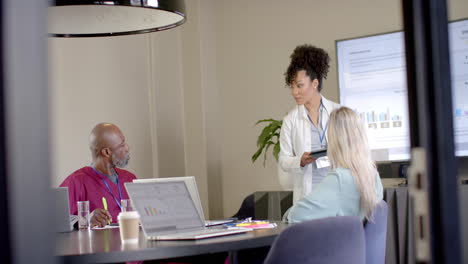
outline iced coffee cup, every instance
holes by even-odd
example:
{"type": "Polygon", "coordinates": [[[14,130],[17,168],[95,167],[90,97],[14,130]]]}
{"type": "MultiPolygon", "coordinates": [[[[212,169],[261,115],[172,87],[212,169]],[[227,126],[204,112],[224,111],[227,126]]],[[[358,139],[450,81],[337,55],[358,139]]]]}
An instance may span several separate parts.
{"type": "Polygon", "coordinates": [[[136,243],[138,242],[139,234],[139,225],[140,215],[135,211],[129,211],[127,212],[122,212],[118,215],[118,219],[120,230],[120,236],[123,243],[136,243]]]}

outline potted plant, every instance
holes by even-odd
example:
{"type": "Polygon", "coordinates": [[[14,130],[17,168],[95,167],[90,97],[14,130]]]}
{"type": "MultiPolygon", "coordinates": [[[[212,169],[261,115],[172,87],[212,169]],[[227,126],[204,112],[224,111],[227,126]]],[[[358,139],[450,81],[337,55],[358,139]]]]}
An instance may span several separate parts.
{"type": "MultiPolygon", "coordinates": [[[[255,124],[266,123],[266,126],[262,130],[257,140],[257,150],[251,158],[254,163],[262,153],[264,158],[263,162],[264,168],[266,162],[268,149],[270,149],[273,145],[273,155],[278,162],[280,150],[280,133],[282,124],[282,120],[268,119],[263,119],[265,120],[260,120],[255,124]]],[[[278,180],[283,190],[293,190],[293,182],[291,177],[278,166],[277,169],[278,176],[278,180]]]]}
{"type": "Polygon", "coordinates": [[[280,132],[282,124],[282,120],[268,119],[258,120],[255,125],[262,123],[266,123],[266,125],[261,132],[257,140],[257,151],[253,154],[252,158],[252,162],[255,162],[262,153],[264,158],[263,163],[264,167],[266,162],[268,149],[273,146],[273,155],[277,161],[279,156],[280,148],[280,144],[279,140],[280,136],[280,132]]]}

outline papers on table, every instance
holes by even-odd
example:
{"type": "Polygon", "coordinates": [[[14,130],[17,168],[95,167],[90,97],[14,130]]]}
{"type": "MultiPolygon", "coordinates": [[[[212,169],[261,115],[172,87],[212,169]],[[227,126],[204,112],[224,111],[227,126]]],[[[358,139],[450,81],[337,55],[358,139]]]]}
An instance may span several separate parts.
{"type": "Polygon", "coordinates": [[[97,230],[108,229],[119,228],[119,227],[118,223],[117,225],[111,224],[112,225],[107,225],[103,227],[97,227],[97,226],[92,228],[93,230],[97,230]]]}
{"type": "Polygon", "coordinates": [[[254,221],[249,220],[240,222],[225,224],[224,226],[228,228],[239,228],[258,229],[273,228],[277,227],[276,223],[271,223],[268,221],[254,221]]]}

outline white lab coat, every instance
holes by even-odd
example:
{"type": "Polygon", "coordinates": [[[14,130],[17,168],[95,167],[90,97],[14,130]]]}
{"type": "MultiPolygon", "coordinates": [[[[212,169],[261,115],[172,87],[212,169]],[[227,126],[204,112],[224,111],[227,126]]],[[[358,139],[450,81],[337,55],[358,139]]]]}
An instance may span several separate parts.
{"type": "MultiPolygon", "coordinates": [[[[312,163],[302,168],[300,165],[301,158],[304,152],[310,152],[312,144],[311,139],[311,129],[312,124],[308,117],[307,110],[304,105],[298,105],[293,109],[284,117],[280,137],[280,145],[281,149],[279,158],[278,169],[278,175],[280,183],[284,189],[293,189],[293,199],[294,203],[309,193],[312,188],[312,163]]],[[[322,126],[324,129],[329,119],[329,114],[335,109],[340,107],[340,105],[328,100],[322,96],[322,103],[325,109],[323,110],[320,118],[322,126]]]]}

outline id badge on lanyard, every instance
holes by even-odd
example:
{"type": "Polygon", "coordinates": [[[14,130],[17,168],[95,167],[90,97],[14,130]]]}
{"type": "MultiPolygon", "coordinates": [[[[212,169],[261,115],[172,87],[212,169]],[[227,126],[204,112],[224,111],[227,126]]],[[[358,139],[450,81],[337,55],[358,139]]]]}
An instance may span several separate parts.
{"type": "Polygon", "coordinates": [[[329,156],[326,156],[318,158],[315,162],[318,169],[329,167],[330,167],[330,163],[328,157],[329,156]]]}
{"type": "Polygon", "coordinates": [[[322,150],[312,151],[310,155],[317,160],[314,161],[318,169],[323,168],[329,167],[330,165],[330,163],[327,156],[327,149],[320,149],[322,150]]]}

